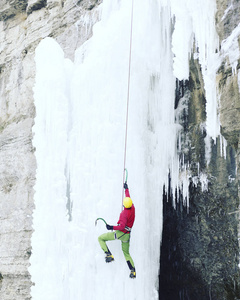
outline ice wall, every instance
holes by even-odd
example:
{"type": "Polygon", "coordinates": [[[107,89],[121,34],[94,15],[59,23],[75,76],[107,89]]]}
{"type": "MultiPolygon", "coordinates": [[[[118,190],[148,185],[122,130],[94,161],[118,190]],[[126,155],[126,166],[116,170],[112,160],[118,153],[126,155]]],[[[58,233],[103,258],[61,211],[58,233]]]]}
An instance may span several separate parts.
{"type": "Polygon", "coordinates": [[[168,174],[170,169],[174,185],[183,185],[179,181],[179,168],[176,147],[176,138],[179,127],[175,122],[174,109],[175,80],[187,78],[188,70],[188,57],[191,50],[194,32],[194,19],[200,26],[197,8],[184,19],[184,5],[191,3],[186,0],[181,2],[182,8],[177,1],[143,0],[134,2],[131,77],[126,168],[128,168],[130,193],[136,208],[136,220],[131,236],[131,245],[130,250],[136,266],[137,274],[136,280],[130,280],[128,267],[124,259],[119,241],[107,243],[115,258],[115,263],[105,264],[104,255],[97,241],[97,237],[107,230],[101,221],[96,228],[94,224],[96,217],[104,217],[109,224],[116,224],[121,211],[122,195],[122,184],[128,77],[131,12],[131,0],[104,0],[100,8],[102,12],[101,21],[94,26],[92,38],[76,51],[74,64],[64,58],[64,54],[60,47],[53,39],[47,38],[40,43],[36,52],[36,64],[37,72],[34,93],[36,112],[33,143],[36,148],[37,170],[34,218],[33,222],[34,232],[32,240],[33,254],[31,258],[30,273],[35,284],[32,288],[33,300],[48,299],[52,300],[101,299],[158,299],[158,276],[162,220],[161,218],[163,185],[168,183],[168,174]],[[188,43],[177,45],[180,34],[188,43]],[[172,41],[172,19],[175,14],[176,20],[172,41]]]}

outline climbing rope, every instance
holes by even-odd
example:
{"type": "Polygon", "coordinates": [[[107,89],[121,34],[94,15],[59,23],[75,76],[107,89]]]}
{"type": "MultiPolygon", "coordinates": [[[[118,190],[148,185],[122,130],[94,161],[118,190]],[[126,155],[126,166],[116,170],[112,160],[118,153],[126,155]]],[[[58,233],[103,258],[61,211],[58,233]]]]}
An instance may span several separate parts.
{"type": "MultiPolygon", "coordinates": [[[[131,18],[130,37],[129,57],[129,61],[128,76],[128,80],[127,99],[127,104],[126,119],[125,138],[124,158],[123,181],[124,182],[125,173],[126,167],[125,169],[126,163],[126,156],[127,142],[128,124],[128,115],[129,107],[130,89],[131,70],[132,48],[132,43],[133,25],[133,14],[134,4],[134,0],[132,0],[131,18]]],[[[124,187],[122,191],[122,210],[123,208],[124,189],[124,187]]]]}

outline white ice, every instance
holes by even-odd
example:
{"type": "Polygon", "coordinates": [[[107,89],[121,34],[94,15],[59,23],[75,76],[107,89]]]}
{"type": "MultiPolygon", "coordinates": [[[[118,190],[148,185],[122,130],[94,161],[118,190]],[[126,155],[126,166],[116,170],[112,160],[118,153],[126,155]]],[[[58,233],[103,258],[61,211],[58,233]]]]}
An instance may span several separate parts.
{"type": "Polygon", "coordinates": [[[216,109],[217,105],[214,90],[215,53],[214,12],[213,1],[186,1],[142,0],[134,1],[132,55],[126,166],[129,172],[128,182],[131,196],[136,208],[136,220],[131,236],[130,252],[136,265],[137,275],[136,280],[130,280],[128,267],[124,259],[119,241],[107,243],[115,258],[115,263],[105,264],[103,253],[96,238],[107,229],[100,220],[96,228],[94,222],[97,217],[104,217],[109,224],[116,224],[121,210],[124,161],[124,147],[126,118],[129,54],[131,14],[131,0],[104,0],[100,8],[102,12],[101,21],[94,26],[92,38],[76,51],[74,63],[64,58],[64,54],[60,46],[51,38],[44,39],[36,49],[36,83],[34,89],[36,112],[33,143],[36,148],[37,170],[35,190],[35,208],[33,216],[33,225],[34,231],[32,239],[33,253],[29,270],[35,283],[31,290],[33,300],[122,299],[158,299],[158,283],[162,219],[162,196],[163,186],[168,184],[168,173],[171,172],[173,187],[182,187],[188,205],[188,172],[186,168],[180,175],[176,144],[179,125],[175,123],[174,107],[175,85],[176,79],[187,79],[189,70],[188,61],[195,41],[199,49],[199,60],[204,70],[205,88],[209,104],[207,128],[213,122],[214,129],[208,131],[210,136],[216,137],[218,130],[216,109]],[[172,36],[172,27],[173,17],[176,22],[172,36]]]}

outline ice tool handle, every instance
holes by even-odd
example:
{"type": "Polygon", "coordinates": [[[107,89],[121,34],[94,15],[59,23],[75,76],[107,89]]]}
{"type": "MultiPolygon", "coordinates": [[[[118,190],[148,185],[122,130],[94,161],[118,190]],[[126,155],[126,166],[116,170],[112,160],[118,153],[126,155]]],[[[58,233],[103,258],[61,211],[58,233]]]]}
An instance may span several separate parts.
{"type": "Polygon", "coordinates": [[[127,182],[128,176],[128,172],[126,168],[124,169],[125,171],[125,182],[127,182]]]}
{"type": "Polygon", "coordinates": [[[95,222],[95,227],[97,225],[97,221],[100,220],[102,220],[107,226],[107,222],[102,218],[97,218],[95,222]]]}

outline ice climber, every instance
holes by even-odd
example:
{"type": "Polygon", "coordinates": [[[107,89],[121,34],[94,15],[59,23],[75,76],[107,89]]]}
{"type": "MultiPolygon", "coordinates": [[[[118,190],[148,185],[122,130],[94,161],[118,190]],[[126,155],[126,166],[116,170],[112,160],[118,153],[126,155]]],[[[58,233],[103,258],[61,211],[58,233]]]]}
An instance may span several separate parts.
{"type": "Polygon", "coordinates": [[[123,254],[124,254],[126,261],[130,270],[130,278],[136,278],[136,272],[133,260],[129,253],[130,241],[130,233],[134,223],[135,217],[135,208],[130,197],[130,195],[127,183],[125,181],[124,185],[125,193],[125,197],[123,203],[124,208],[120,215],[119,220],[117,223],[119,225],[115,226],[106,224],[107,230],[114,230],[114,232],[105,233],[99,236],[98,240],[100,244],[101,248],[102,248],[106,255],[105,260],[107,264],[115,259],[112,254],[106,245],[106,241],[111,241],[116,239],[121,240],[123,254]]]}

